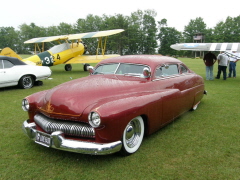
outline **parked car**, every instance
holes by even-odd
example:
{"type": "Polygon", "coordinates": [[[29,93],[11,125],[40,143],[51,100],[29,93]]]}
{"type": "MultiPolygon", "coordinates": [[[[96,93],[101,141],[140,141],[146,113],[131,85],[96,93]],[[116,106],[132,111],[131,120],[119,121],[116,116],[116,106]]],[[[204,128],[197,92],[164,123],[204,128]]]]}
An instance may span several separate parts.
{"type": "Polygon", "coordinates": [[[44,79],[45,79],[51,76],[51,71],[49,67],[38,66],[28,65],[17,58],[4,56],[0,56],[0,88],[3,87],[14,86],[18,85],[21,88],[25,89],[32,88],[34,84],[42,85],[42,81],[38,81],[44,79]]]}
{"type": "Polygon", "coordinates": [[[28,112],[29,119],[23,122],[23,130],[32,140],[41,145],[67,151],[89,154],[107,154],[114,153],[119,151],[126,155],[134,153],[138,150],[142,142],[144,135],[151,134],[172,121],[181,114],[192,109],[196,109],[205,92],[203,78],[189,69],[181,61],[174,58],[155,55],[130,55],[106,59],[97,64],[95,68],[89,66],[90,76],[74,80],[64,83],[49,90],[36,93],[23,99],[22,104],[22,109],[28,112]]]}

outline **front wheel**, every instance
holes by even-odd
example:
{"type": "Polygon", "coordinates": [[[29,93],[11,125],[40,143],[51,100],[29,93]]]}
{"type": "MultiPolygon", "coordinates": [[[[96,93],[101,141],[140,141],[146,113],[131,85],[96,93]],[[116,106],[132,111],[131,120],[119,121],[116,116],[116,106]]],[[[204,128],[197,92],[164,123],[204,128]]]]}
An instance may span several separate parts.
{"type": "Polygon", "coordinates": [[[121,153],[124,155],[128,155],[132,154],[136,152],[140,146],[142,142],[144,134],[144,124],[143,120],[141,116],[138,116],[131,120],[127,125],[124,130],[122,140],[123,145],[122,146],[121,153]]]}
{"type": "Polygon", "coordinates": [[[32,76],[30,75],[26,75],[22,77],[20,78],[22,79],[20,79],[18,84],[20,88],[24,89],[28,89],[33,87],[34,83],[34,80],[32,76]]]}

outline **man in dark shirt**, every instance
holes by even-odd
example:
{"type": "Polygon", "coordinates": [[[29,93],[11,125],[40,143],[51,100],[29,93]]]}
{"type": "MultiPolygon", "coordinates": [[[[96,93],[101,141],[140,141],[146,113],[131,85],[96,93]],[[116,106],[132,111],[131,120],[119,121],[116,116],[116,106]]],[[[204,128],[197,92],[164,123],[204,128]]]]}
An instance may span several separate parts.
{"type": "Polygon", "coordinates": [[[205,55],[203,59],[204,63],[206,66],[206,80],[212,80],[214,79],[213,74],[213,66],[217,59],[216,57],[213,53],[209,52],[206,54],[205,55]]]}

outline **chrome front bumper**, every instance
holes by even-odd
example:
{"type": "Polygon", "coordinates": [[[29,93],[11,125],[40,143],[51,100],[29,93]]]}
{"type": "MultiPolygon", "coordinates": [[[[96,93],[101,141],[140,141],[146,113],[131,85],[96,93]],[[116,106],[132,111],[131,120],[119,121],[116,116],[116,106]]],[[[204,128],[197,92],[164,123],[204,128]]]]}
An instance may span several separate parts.
{"type": "Polygon", "coordinates": [[[98,143],[81,141],[68,139],[65,139],[64,136],[63,132],[59,131],[54,132],[49,135],[45,133],[39,132],[36,128],[36,124],[34,123],[29,123],[27,119],[23,124],[22,128],[25,134],[31,139],[37,143],[47,147],[49,147],[61,150],[80,153],[87,154],[98,155],[102,155],[111,154],[120,151],[122,146],[122,142],[118,141],[110,143],[98,143]],[[46,137],[42,136],[44,137],[39,138],[40,134],[46,135],[46,137]]]}

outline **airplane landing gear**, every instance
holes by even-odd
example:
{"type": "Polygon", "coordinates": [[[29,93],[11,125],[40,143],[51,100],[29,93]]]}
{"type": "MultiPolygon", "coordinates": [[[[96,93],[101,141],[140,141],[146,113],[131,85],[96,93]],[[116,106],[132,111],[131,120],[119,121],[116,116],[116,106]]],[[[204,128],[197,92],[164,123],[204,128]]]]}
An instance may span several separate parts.
{"type": "Polygon", "coordinates": [[[84,64],[83,70],[86,71],[88,71],[87,67],[91,65],[89,64],[84,64]]]}
{"type": "Polygon", "coordinates": [[[65,71],[71,71],[72,69],[72,65],[70,64],[66,64],[65,67],[65,71]]]}

